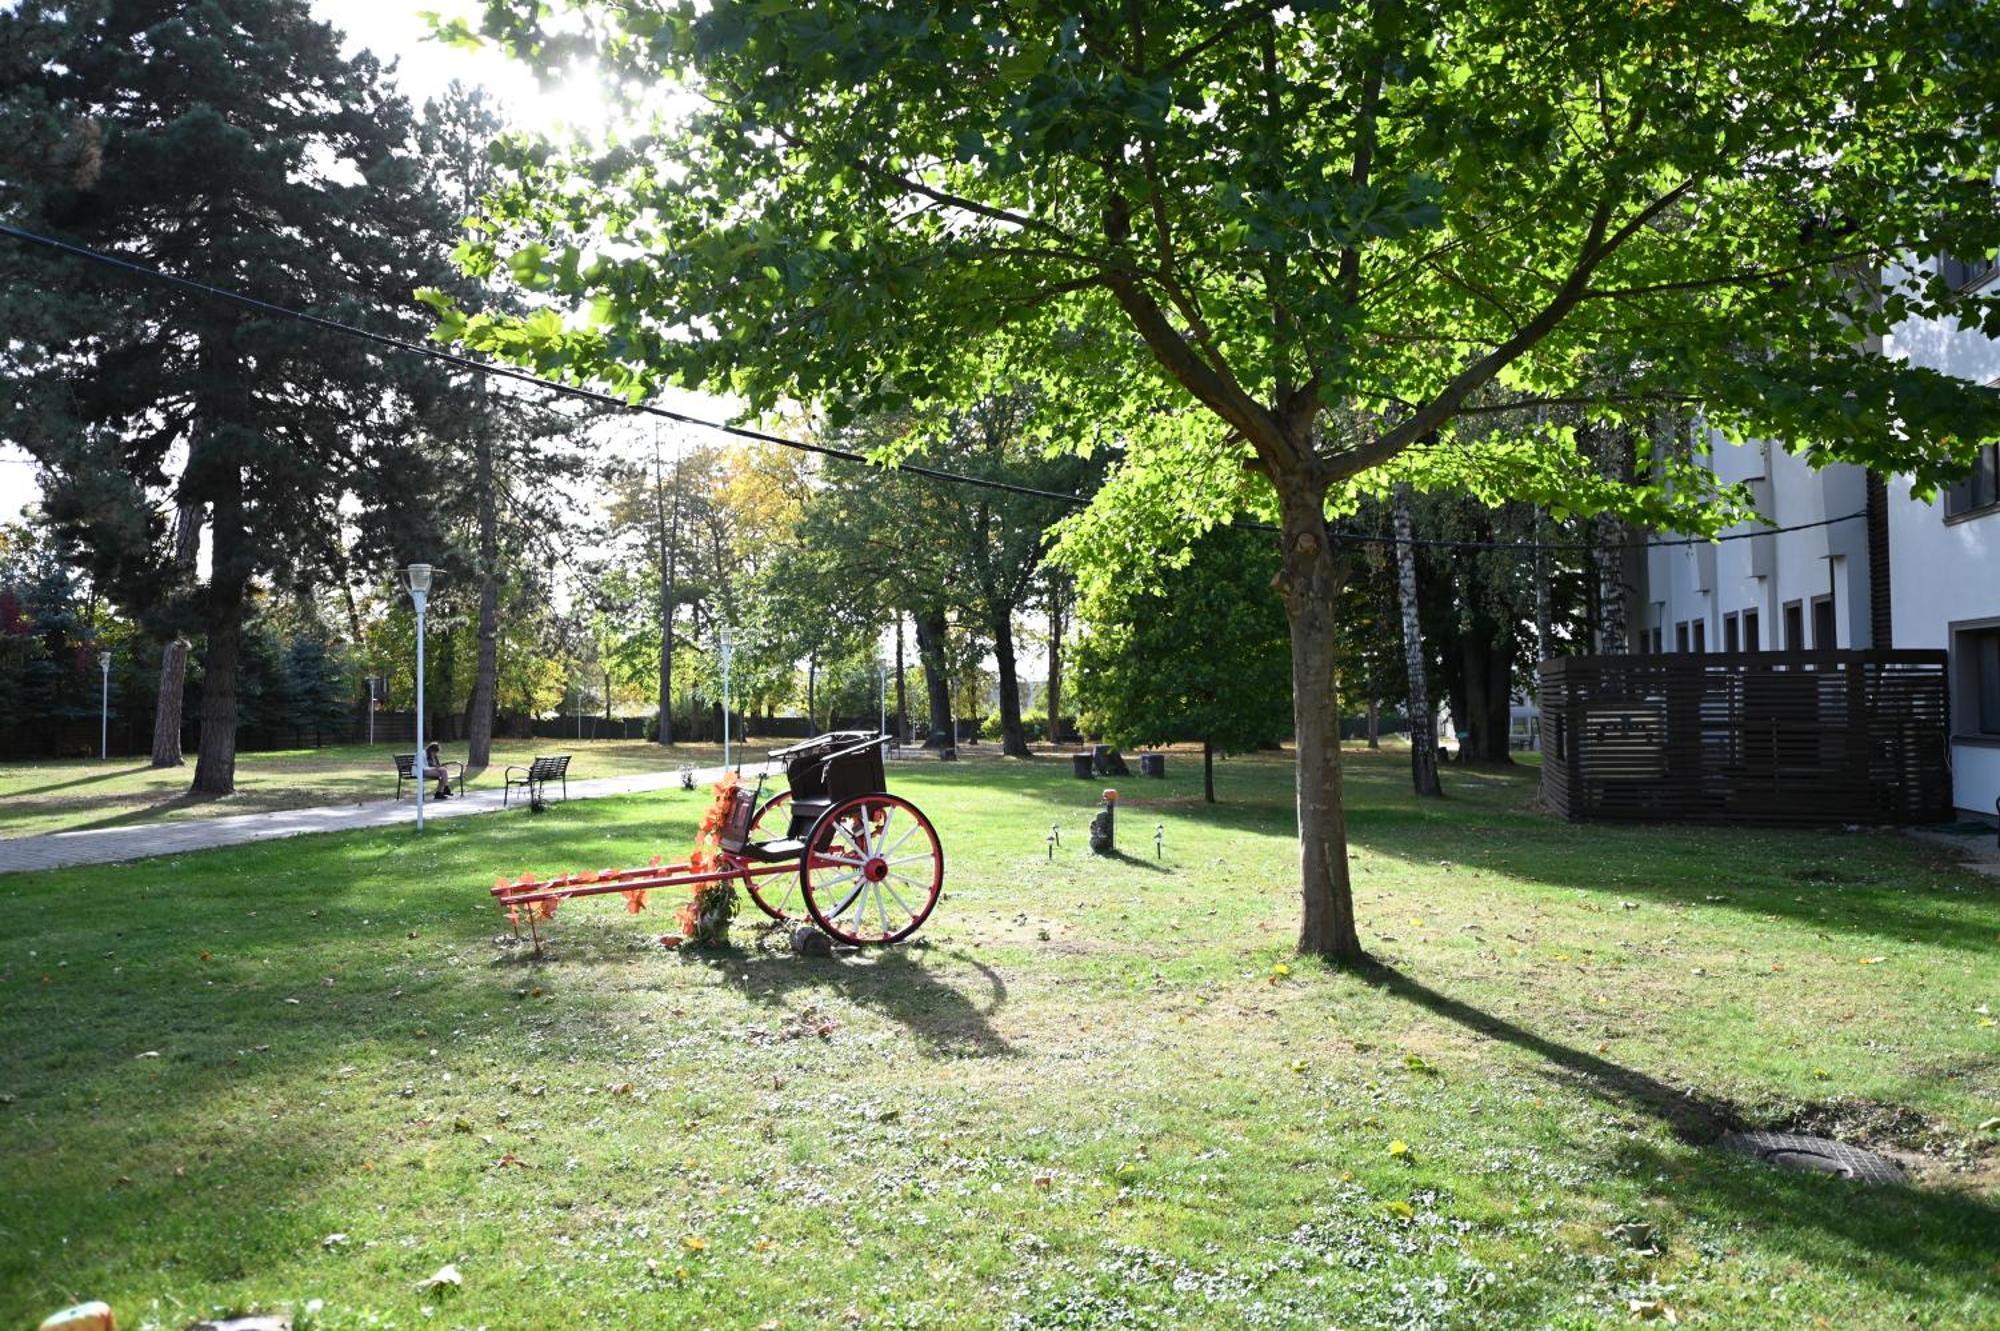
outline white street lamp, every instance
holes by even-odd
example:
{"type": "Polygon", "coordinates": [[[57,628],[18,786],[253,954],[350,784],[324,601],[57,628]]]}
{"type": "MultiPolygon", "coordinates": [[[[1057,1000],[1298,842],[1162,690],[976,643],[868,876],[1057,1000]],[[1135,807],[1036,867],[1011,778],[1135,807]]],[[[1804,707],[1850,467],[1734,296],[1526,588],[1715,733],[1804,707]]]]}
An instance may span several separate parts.
{"type": "Polygon", "coordinates": [[[722,654],[724,764],[725,773],[731,770],[731,730],[730,721],[731,699],[730,676],[733,647],[733,637],[729,626],[725,624],[720,632],[720,643],[722,654]]]}
{"type": "Polygon", "coordinates": [[[880,722],[879,733],[886,736],[888,733],[886,723],[886,682],[887,666],[878,664],[880,712],[880,722]]]}
{"type": "Polygon", "coordinates": [[[109,650],[98,653],[102,677],[100,759],[108,759],[108,685],[112,654],[109,650]]]}
{"type": "Polygon", "coordinates": [[[433,580],[433,566],[427,563],[412,563],[405,571],[406,583],[414,604],[416,619],[415,780],[416,802],[416,821],[419,832],[424,828],[424,804],[426,769],[423,725],[425,704],[425,623],[427,603],[433,580]]]}

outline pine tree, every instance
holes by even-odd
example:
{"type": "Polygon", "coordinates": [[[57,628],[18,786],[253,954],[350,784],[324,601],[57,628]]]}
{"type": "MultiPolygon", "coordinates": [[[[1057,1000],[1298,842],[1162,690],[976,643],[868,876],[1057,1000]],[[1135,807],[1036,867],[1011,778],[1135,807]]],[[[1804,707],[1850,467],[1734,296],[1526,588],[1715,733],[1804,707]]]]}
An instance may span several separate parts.
{"type": "MultiPolygon", "coordinates": [[[[10,247],[0,255],[0,318],[13,338],[0,431],[24,443],[49,470],[48,512],[87,546],[93,577],[162,639],[193,628],[206,635],[195,791],[220,795],[232,791],[245,613],[254,580],[305,589],[346,563],[344,521],[380,526],[378,548],[423,521],[402,513],[427,491],[413,472],[415,412],[435,378],[357,341],[41,251],[10,247]],[[185,509],[208,528],[208,578],[175,559],[170,514],[185,509]]],[[[167,271],[390,332],[413,332],[411,289],[432,280],[455,217],[424,190],[409,111],[371,55],[342,58],[337,33],[311,17],[305,0],[208,0],[201,4],[28,0],[0,18],[0,48],[42,52],[10,72],[5,116],[61,128],[64,137],[0,186],[0,212],[30,228],[167,271]]]]}

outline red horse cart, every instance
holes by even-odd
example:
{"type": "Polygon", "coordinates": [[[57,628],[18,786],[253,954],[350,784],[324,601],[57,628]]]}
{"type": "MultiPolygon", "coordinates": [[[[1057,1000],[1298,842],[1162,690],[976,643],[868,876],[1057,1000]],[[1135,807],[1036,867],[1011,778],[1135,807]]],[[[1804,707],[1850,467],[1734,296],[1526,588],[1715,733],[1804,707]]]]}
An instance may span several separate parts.
{"type": "Polygon", "coordinates": [[[576,873],[541,882],[529,875],[496,884],[491,891],[517,929],[524,915],[539,950],[539,922],[552,918],[557,901],[621,892],[634,912],[642,908],[649,890],[739,881],[765,915],[782,922],[806,916],[837,942],[859,946],[895,943],[912,935],[926,920],[941,893],[944,871],[942,846],[932,825],[916,804],[886,791],[882,750],[890,738],[861,732],[833,732],[769,754],[785,772],[787,788],[764,799],[762,773],[753,787],[727,777],[718,785],[717,806],[702,834],[714,833],[713,850],[701,844],[686,862],[576,873]]]}

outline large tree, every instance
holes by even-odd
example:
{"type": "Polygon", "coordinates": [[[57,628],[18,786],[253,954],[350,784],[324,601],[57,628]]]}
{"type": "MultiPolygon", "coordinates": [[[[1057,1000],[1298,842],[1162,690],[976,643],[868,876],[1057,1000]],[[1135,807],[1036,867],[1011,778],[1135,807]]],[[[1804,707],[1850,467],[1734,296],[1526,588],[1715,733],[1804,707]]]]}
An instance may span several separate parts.
{"type": "MultiPolygon", "coordinates": [[[[425,491],[406,451],[412,371],[369,346],[238,306],[11,243],[0,255],[0,321],[7,329],[0,429],[44,463],[50,515],[84,541],[95,577],[164,639],[195,628],[205,636],[195,791],[223,795],[232,791],[244,627],[253,581],[307,587],[343,565],[353,498],[362,514],[405,505],[425,491]],[[168,515],[207,527],[207,580],[170,532],[168,515]]],[[[0,17],[0,50],[42,53],[10,73],[3,97],[69,126],[91,149],[53,155],[71,169],[0,179],[0,213],[29,227],[164,271],[398,333],[420,328],[411,289],[435,279],[452,216],[421,188],[409,112],[372,56],[342,57],[338,33],[313,19],[304,0],[207,0],[200,4],[27,0],[0,17]]]]}
{"type": "Polygon", "coordinates": [[[1864,338],[1917,311],[1999,321],[1993,297],[1954,297],[1928,277],[1889,288],[1879,265],[1905,248],[1989,251],[2000,237],[1993,197],[1999,13],[1982,3],[1827,0],[1801,5],[1322,2],[1151,0],[1018,6],[913,1],[803,6],[724,0],[653,7],[488,2],[482,27],[514,51],[552,63],[586,50],[629,88],[692,87],[665,129],[591,157],[524,149],[467,266],[504,282],[535,277],[575,305],[569,318],[446,317],[446,333],[530,364],[641,393],[665,378],[731,388],[758,408],[787,398],[871,409],[951,391],[966,357],[998,334],[1076,418],[1140,435],[1162,418],[1187,424],[1180,447],[1127,453],[1128,468],[1164,456],[1183,474],[1150,492],[1201,521],[1215,510],[1193,479],[1241,463],[1259,479],[1281,526],[1278,586],[1291,625],[1304,951],[1359,959],[1346,860],[1333,673],[1342,559],[1328,526],[1329,503],[1388,472],[1427,485],[1466,479],[1699,529],[1704,496],[1647,470],[1591,481],[1574,450],[1535,470],[1456,428],[1501,388],[1508,408],[1572,401],[1605,418],[1682,405],[1729,431],[1777,434],[1815,460],[1846,457],[1936,484],[1996,433],[1994,393],[1870,355],[1864,338]],[[1122,336],[1064,339],[1062,329],[1117,330],[1122,336]]]}

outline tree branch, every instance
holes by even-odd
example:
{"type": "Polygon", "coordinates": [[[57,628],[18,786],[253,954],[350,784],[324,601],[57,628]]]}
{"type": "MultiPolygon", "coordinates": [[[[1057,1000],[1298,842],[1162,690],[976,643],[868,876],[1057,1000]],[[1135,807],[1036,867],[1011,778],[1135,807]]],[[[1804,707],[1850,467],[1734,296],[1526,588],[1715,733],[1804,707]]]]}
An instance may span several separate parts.
{"type": "Polygon", "coordinates": [[[1415,441],[1431,433],[1457,413],[1466,398],[1553,331],[1584,296],[1590,277],[1600,262],[1639,229],[1693,189],[1697,180],[1691,177],[1643,207],[1607,237],[1612,205],[1609,194],[1598,202],[1571,273],[1542,309],[1515,335],[1460,371],[1431,401],[1367,445],[1338,454],[1328,460],[1336,480],[1384,463],[1415,441]]]}

